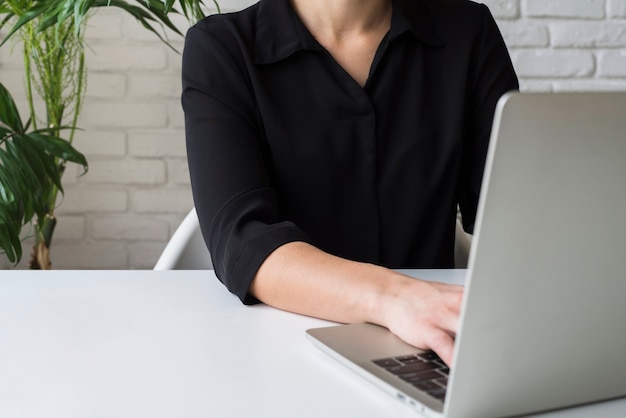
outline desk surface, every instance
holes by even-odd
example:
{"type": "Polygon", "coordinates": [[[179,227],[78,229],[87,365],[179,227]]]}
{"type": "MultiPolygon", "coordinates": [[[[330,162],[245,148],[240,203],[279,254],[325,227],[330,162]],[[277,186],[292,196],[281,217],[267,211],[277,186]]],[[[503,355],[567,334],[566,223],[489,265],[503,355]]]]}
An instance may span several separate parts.
{"type": "MultiPolygon", "coordinates": [[[[0,418],[100,418],[285,417],[417,417],[415,412],[337,364],[306,341],[304,330],[331,323],[284,312],[262,305],[245,307],[219,283],[211,271],[3,271],[0,275],[0,418]]],[[[542,417],[622,417],[626,415],[626,398],[615,401],[550,413],[542,417]]],[[[458,282],[464,280],[464,271],[420,271],[420,278],[458,282]]]]}

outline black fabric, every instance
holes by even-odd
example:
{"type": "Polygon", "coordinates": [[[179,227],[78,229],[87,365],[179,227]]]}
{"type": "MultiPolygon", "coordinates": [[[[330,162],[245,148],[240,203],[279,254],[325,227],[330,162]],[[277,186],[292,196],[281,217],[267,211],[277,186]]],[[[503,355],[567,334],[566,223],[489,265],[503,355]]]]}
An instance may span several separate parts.
{"type": "Polygon", "coordinates": [[[185,113],[188,158],[194,199],[203,232],[219,279],[245,303],[256,303],[247,290],[259,266],[272,251],[290,241],[305,241],[335,255],[394,268],[453,268],[456,207],[460,206],[466,231],[473,229],[486,152],[496,102],[505,92],[519,88],[502,36],[486,6],[464,0],[394,2],[391,28],[379,46],[366,84],[362,89],[309,33],[286,0],[263,0],[241,12],[209,16],[188,31],[183,57],[183,105],[185,113]]]}

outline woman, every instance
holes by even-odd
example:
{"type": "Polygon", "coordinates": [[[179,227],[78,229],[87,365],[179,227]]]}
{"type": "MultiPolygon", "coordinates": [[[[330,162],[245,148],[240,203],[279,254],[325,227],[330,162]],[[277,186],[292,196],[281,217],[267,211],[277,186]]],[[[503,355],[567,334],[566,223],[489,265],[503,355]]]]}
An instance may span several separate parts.
{"type": "Polygon", "coordinates": [[[436,351],[446,363],[451,364],[463,288],[411,279],[390,269],[452,267],[456,209],[461,208],[465,230],[472,232],[494,107],[501,94],[519,87],[504,43],[487,7],[465,0],[263,0],[243,12],[208,17],[188,31],[183,60],[183,105],[186,117],[187,147],[194,199],[204,236],[220,280],[245,303],[262,302],[286,310],[340,322],[373,322],[384,326],[412,345],[436,351]]]}

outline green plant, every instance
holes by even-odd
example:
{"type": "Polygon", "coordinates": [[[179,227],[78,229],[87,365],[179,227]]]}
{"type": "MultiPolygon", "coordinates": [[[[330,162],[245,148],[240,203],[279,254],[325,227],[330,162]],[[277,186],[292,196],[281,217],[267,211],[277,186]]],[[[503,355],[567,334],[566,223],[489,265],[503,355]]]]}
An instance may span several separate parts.
{"type": "Polygon", "coordinates": [[[69,142],[55,135],[62,127],[29,130],[30,121],[24,123],[10,94],[2,84],[0,84],[0,245],[11,262],[16,262],[22,257],[21,248],[20,233],[23,225],[35,216],[40,224],[46,228],[36,228],[41,240],[50,239],[51,233],[50,228],[54,229],[56,221],[53,216],[53,208],[48,207],[52,196],[58,190],[62,191],[61,178],[63,170],[60,164],[69,161],[81,164],[86,170],[87,162],[84,156],[73,148],[69,142]]]}
{"type": "MultiPolygon", "coordinates": [[[[136,18],[139,23],[171,47],[165,35],[166,27],[182,36],[169,17],[171,13],[182,13],[190,22],[204,17],[202,0],[0,0],[0,30],[5,30],[7,34],[0,43],[3,48],[11,38],[22,44],[25,75],[25,90],[30,116],[24,123],[12,98],[6,87],[0,85],[0,208],[0,248],[12,263],[18,263],[22,256],[21,243],[23,227],[31,223],[36,241],[30,261],[30,268],[50,268],[49,249],[56,224],[54,213],[59,191],[63,192],[61,179],[67,161],[79,163],[87,170],[87,161],[72,145],[86,85],[85,49],[84,34],[86,23],[95,9],[105,7],[119,8],[136,18]],[[37,95],[45,105],[44,116],[38,114],[35,104],[37,95]]],[[[218,11],[220,4],[212,0],[218,11]]]]}

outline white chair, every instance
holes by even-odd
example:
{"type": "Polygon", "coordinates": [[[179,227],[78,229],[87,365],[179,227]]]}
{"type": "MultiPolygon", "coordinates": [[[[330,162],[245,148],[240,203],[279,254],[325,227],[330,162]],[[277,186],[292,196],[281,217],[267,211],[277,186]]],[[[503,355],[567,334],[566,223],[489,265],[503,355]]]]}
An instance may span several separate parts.
{"type": "Polygon", "coordinates": [[[455,262],[455,267],[460,269],[467,268],[472,236],[464,231],[460,220],[457,220],[456,224],[455,243],[455,252],[454,256],[455,262]]]}
{"type": "MultiPolygon", "coordinates": [[[[209,251],[207,249],[200,230],[199,223],[195,209],[194,207],[186,216],[177,229],[166,246],[155,266],[153,270],[196,270],[213,269],[209,251]]],[[[466,268],[471,242],[470,235],[464,232],[459,221],[457,221],[456,226],[455,255],[455,268],[466,268]]]]}
{"type": "Polygon", "coordinates": [[[209,251],[206,246],[201,233],[198,218],[194,207],[186,216],[177,229],[169,241],[155,265],[154,270],[202,270],[213,269],[209,251]]]}

